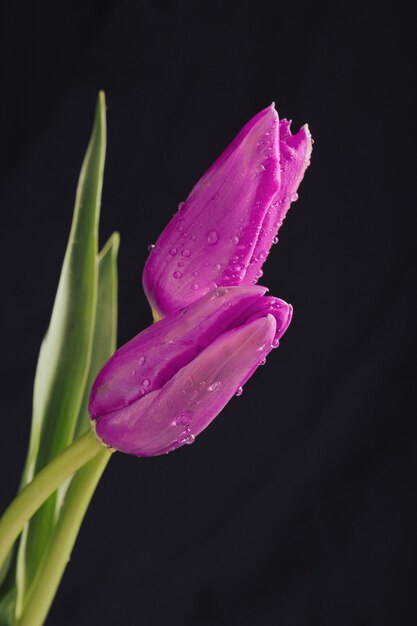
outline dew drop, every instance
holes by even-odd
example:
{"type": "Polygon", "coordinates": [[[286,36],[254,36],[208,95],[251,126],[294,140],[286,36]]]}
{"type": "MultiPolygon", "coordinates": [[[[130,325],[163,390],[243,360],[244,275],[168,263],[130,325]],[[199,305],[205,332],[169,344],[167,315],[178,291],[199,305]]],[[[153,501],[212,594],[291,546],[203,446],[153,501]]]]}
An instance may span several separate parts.
{"type": "Polygon", "coordinates": [[[262,366],[266,364],[266,357],[265,357],[260,361],[260,365],[262,366]]]}
{"type": "Polygon", "coordinates": [[[184,262],[183,261],[179,261],[177,264],[178,267],[182,267],[184,266],[184,262]]]}
{"type": "Polygon", "coordinates": [[[186,202],[183,201],[179,202],[177,209],[180,210],[182,209],[185,204],[185,203],[186,202]]]}
{"type": "Polygon", "coordinates": [[[149,244],[147,248],[149,252],[150,251],[154,249],[153,248],[155,247],[155,244],[149,244]]]}
{"type": "Polygon", "coordinates": [[[140,366],[144,366],[142,365],[144,364],[146,359],[145,360],[145,356],[140,356],[138,359],[138,363],[140,366]]]}
{"type": "Polygon", "coordinates": [[[131,374],[132,377],[134,377],[136,373],[135,370],[132,370],[130,374],[131,374]]]}
{"type": "Polygon", "coordinates": [[[149,387],[150,383],[150,380],[148,379],[144,379],[142,382],[143,387],[145,388],[149,387]]]}
{"type": "Polygon", "coordinates": [[[182,227],[181,225],[177,227],[177,232],[181,232],[180,233],[184,231],[183,225],[182,227]]]}
{"type": "Polygon", "coordinates": [[[274,245],[278,243],[278,237],[274,237],[272,241],[272,245],[273,243],[274,245]]]}
{"type": "Polygon", "coordinates": [[[180,413],[180,414],[175,420],[176,425],[184,428],[188,427],[191,421],[192,413],[190,410],[185,410],[180,413]]]}
{"type": "Polygon", "coordinates": [[[215,270],[218,271],[221,269],[221,265],[220,264],[216,264],[214,267],[215,270]]]}
{"type": "Polygon", "coordinates": [[[198,272],[196,271],[195,270],[192,274],[193,277],[197,277],[198,276],[198,272]]]}
{"type": "Polygon", "coordinates": [[[231,239],[232,244],[236,245],[239,241],[239,237],[237,236],[233,236],[231,239]]]}
{"type": "Polygon", "coordinates": [[[198,283],[194,283],[193,285],[192,283],[191,289],[195,291],[199,289],[199,285],[198,283]]]}
{"type": "Polygon", "coordinates": [[[195,439],[195,435],[192,434],[192,433],[185,431],[178,439],[178,443],[181,444],[186,444],[188,445],[194,443],[195,439]]]}
{"type": "Polygon", "coordinates": [[[216,391],[220,386],[220,381],[214,381],[210,386],[209,384],[208,391],[216,391]]]}
{"type": "Polygon", "coordinates": [[[144,389],[140,389],[139,391],[139,395],[142,396],[146,394],[144,393],[146,393],[144,389]]]}
{"type": "Polygon", "coordinates": [[[207,242],[210,244],[208,245],[213,245],[217,243],[219,238],[219,235],[217,231],[215,230],[211,230],[206,233],[207,242]]]}
{"type": "Polygon", "coordinates": [[[173,273],[173,277],[176,279],[180,279],[182,277],[182,273],[180,271],[176,271],[173,273]]]}
{"type": "Polygon", "coordinates": [[[237,389],[236,396],[238,397],[242,395],[243,394],[243,390],[242,386],[239,386],[238,391],[237,389]]]}
{"type": "Polygon", "coordinates": [[[191,251],[188,249],[184,249],[181,253],[183,257],[189,257],[191,255],[191,251]]]}
{"type": "Polygon", "coordinates": [[[277,348],[278,347],[280,342],[279,343],[279,339],[274,339],[272,343],[272,347],[275,348],[277,348]]]}
{"type": "Polygon", "coordinates": [[[294,202],[298,200],[298,196],[299,197],[297,192],[294,192],[291,196],[291,202],[294,202]]]}
{"type": "Polygon", "coordinates": [[[171,247],[170,254],[170,255],[174,257],[177,253],[178,249],[177,251],[177,248],[173,247],[172,249],[171,247]]]}

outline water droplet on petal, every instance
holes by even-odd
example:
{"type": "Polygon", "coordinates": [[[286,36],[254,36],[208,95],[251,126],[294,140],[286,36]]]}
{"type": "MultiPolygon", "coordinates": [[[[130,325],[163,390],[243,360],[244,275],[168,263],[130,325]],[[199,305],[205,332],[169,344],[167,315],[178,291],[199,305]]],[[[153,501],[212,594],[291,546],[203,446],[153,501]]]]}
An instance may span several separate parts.
{"type": "Polygon", "coordinates": [[[153,249],[155,246],[155,244],[149,244],[147,250],[148,248],[148,251],[154,250],[153,249]]]}
{"type": "Polygon", "coordinates": [[[238,397],[242,395],[243,394],[243,390],[242,386],[239,386],[238,391],[237,389],[236,396],[238,397]]]}
{"type": "Polygon", "coordinates": [[[189,257],[191,255],[191,251],[188,249],[184,249],[181,253],[183,257],[189,257]]]}
{"type": "Polygon", "coordinates": [[[219,238],[219,235],[217,231],[215,230],[210,230],[212,231],[208,231],[206,235],[207,241],[210,244],[208,245],[212,245],[216,244],[219,238]]]}
{"type": "Polygon", "coordinates": [[[192,434],[189,429],[186,429],[179,437],[177,441],[178,441],[179,444],[188,444],[186,445],[192,444],[195,440],[195,435],[192,434]]]}
{"type": "Polygon", "coordinates": [[[291,195],[291,202],[297,201],[299,196],[297,192],[296,192],[291,195]]]}
{"type": "Polygon", "coordinates": [[[150,383],[150,380],[148,379],[144,379],[142,382],[143,387],[145,388],[149,387],[150,383]]]}
{"type": "Polygon", "coordinates": [[[182,273],[180,271],[176,271],[173,273],[173,277],[176,279],[178,279],[182,277],[182,273]]]}
{"type": "Polygon", "coordinates": [[[177,253],[177,248],[173,247],[172,249],[171,247],[170,254],[171,256],[175,256],[177,253]]]}
{"type": "Polygon", "coordinates": [[[177,232],[181,232],[180,233],[184,231],[184,229],[181,225],[177,227],[177,232]]]}
{"type": "Polygon", "coordinates": [[[144,393],[146,393],[144,389],[140,389],[139,391],[139,395],[142,396],[146,394],[144,393]]]}
{"type": "Polygon", "coordinates": [[[185,203],[186,202],[183,201],[179,202],[177,209],[180,210],[182,209],[185,204],[185,203]]]}
{"type": "Polygon", "coordinates": [[[134,377],[136,373],[135,370],[132,370],[131,372],[131,376],[134,377]]]}
{"type": "Polygon", "coordinates": [[[239,237],[237,236],[233,236],[231,239],[232,244],[236,245],[239,241],[239,237]]]}
{"type": "Polygon", "coordinates": [[[191,421],[192,413],[190,410],[185,410],[180,413],[180,414],[175,420],[176,425],[184,428],[188,427],[191,421]]]}
{"type": "Polygon", "coordinates": [[[145,356],[140,356],[138,359],[138,363],[140,366],[144,366],[142,365],[144,364],[146,359],[145,360],[145,356]]]}
{"type": "Polygon", "coordinates": [[[198,283],[194,283],[193,285],[192,283],[191,289],[195,291],[199,289],[199,285],[198,283]]]}
{"type": "Polygon", "coordinates": [[[210,385],[209,385],[208,389],[209,391],[213,391],[217,390],[220,386],[220,381],[215,381],[210,385]]]}
{"type": "Polygon", "coordinates": [[[280,342],[279,343],[279,339],[274,339],[272,343],[272,347],[275,348],[277,348],[278,347],[280,342]]]}
{"type": "Polygon", "coordinates": [[[272,242],[274,245],[278,243],[278,237],[274,237],[272,241],[272,242]]]}
{"type": "Polygon", "coordinates": [[[179,261],[177,264],[178,267],[182,267],[184,266],[184,262],[183,261],[179,261]]]}
{"type": "Polygon", "coordinates": [[[262,366],[266,364],[266,357],[265,357],[260,361],[260,365],[262,366]]]}
{"type": "Polygon", "coordinates": [[[221,269],[221,265],[220,264],[216,264],[214,267],[215,270],[218,271],[221,269]]]}

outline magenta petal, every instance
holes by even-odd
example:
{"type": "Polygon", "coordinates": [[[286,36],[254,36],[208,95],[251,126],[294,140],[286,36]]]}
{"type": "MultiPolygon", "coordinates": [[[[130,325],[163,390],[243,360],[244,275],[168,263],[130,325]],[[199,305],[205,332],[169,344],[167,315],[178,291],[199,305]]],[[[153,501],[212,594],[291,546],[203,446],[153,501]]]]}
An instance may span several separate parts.
{"type": "Polygon", "coordinates": [[[218,286],[251,285],[262,275],[261,268],[267,257],[291,202],[297,198],[297,190],[310,160],[312,140],[306,124],[295,135],[291,135],[290,124],[286,119],[279,122],[275,108],[272,104],[249,121],[196,185],[185,202],[161,234],[147,260],[143,276],[143,285],[150,304],[158,317],[163,317],[191,303],[218,286]]]}
{"type": "MultiPolygon", "coordinates": [[[[244,311],[241,317],[241,320],[245,319],[245,323],[247,323],[270,314],[276,319],[276,333],[274,339],[275,342],[279,340],[285,333],[292,319],[293,311],[293,306],[278,298],[270,296],[266,296],[257,300],[246,309],[244,311]]],[[[237,319],[236,325],[240,324],[240,319],[237,319]]]]}
{"type": "Polygon", "coordinates": [[[282,224],[291,203],[298,199],[297,191],[306,170],[310,162],[312,147],[312,137],[306,124],[293,136],[290,129],[291,122],[284,119],[279,122],[279,146],[281,179],[279,188],[269,207],[262,225],[253,253],[251,261],[242,284],[251,284],[258,279],[261,274],[260,270],[268,255],[272,244],[277,242],[277,233],[282,224]]]}
{"type": "Polygon", "coordinates": [[[178,371],[162,388],[122,409],[112,412],[97,420],[96,425],[97,435],[109,445],[121,451],[140,456],[153,456],[167,452],[193,441],[196,435],[206,428],[236,392],[240,385],[253,373],[269,350],[276,333],[276,323],[273,315],[268,315],[243,326],[226,332],[208,346],[194,359],[178,371]]]}
{"type": "Polygon", "coordinates": [[[278,141],[278,115],[272,105],[262,111],[249,122],[196,185],[182,207],[175,215],[158,239],[146,262],[143,278],[144,289],[153,309],[161,315],[166,315],[194,301],[217,286],[241,285],[244,279],[265,216],[279,188],[280,180],[278,141]]]}
{"type": "Polygon", "coordinates": [[[189,306],[187,310],[180,311],[158,322],[139,334],[116,352],[99,373],[95,381],[91,392],[89,409],[92,419],[127,405],[162,387],[179,369],[187,364],[222,333],[237,325],[236,320],[241,319],[243,324],[246,320],[242,314],[244,310],[258,302],[258,307],[263,308],[263,298],[266,288],[258,286],[243,287],[219,288],[189,306]]]}

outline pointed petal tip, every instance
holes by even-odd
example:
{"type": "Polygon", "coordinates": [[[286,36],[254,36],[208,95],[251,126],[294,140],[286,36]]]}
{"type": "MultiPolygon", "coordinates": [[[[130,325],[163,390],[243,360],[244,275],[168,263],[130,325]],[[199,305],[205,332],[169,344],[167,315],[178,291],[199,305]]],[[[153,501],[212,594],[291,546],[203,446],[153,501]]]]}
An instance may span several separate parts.
{"type": "Polygon", "coordinates": [[[266,317],[265,320],[265,330],[268,334],[270,333],[274,335],[276,330],[276,319],[273,315],[269,313],[266,317]]]}

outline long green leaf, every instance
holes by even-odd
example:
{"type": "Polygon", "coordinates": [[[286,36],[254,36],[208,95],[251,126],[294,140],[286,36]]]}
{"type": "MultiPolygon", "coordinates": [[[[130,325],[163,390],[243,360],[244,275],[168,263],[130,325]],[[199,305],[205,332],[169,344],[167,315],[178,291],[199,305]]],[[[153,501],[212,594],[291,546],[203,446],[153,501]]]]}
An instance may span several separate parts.
{"type": "MultiPolygon", "coordinates": [[[[29,482],[35,474],[72,441],[82,401],[90,363],[96,310],[98,267],[97,259],[99,211],[101,200],[106,144],[105,94],[100,93],[98,100],[92,133],[80,174],[75,203],[73,221],[49,328],[40,351],[34,386],[34,403],[31,436],[23,483],[29,482]]],[[[18,590],[17,615],[22,610],[26,593],[32,582],[38,565],[46,549],[56,517],[57,499],[55,494],[47,501],[25,529],[20,542],[17,565],[17,586],[18,590]]]]}
{"type": "MultiPolygon", "coordinates": [[[[61,493],[61,497],[65,496],[58,519],[54,527],[47,551],[38,571],[18,626],[40,626],[44,622],[67,564],[85,514],[98,482],[111,456],[109,451],[103,450],[98,456],[78,471],[71,481],[65,493],[61,493]]],[[[99,256],[99,283],[96,320],[90,369],[77,428],[80,434],[91,427],[87,409],[89,392],[92,383],[99,370],[113,353],[116,347],[117,319],[117,255],[119,244],[119,235],[115,232],[105,246],[99,256]]]]}
{"type": "MultiPolygon", "coordinates": [[[[85,387],[83,399],[76,426],[74,439],[76,439],[92,427],[88,412],[88,404],[91,387],[99,371],[116,349],[117,327],[117,257],[120,240],[119,233],[113,233],[101,251],[98,258],[99,264],[98,292],[92,352],[89,371],[85,387]]],[[[58,508],[60,508],[72,478],[58,490],[58,508]]]]}
{"type": "Polygon", "coordinates": [[[14,609],[16,598],[16,589],[11,589],[0,601],[0,626],[12,626],[14,623],[14,609]]]}
{"type": "Polygon", "coordinates": [[[119,233],[113,233],[99,254],[99,270],[98,293],[92,355],[88,376],[81,408],[76,427],[75,437],[79,436],[92,426],[88,411],[88,404],[91,387],[99,371],[116,349],[117,333],[117,258],[120,241],[119,233]]]}

